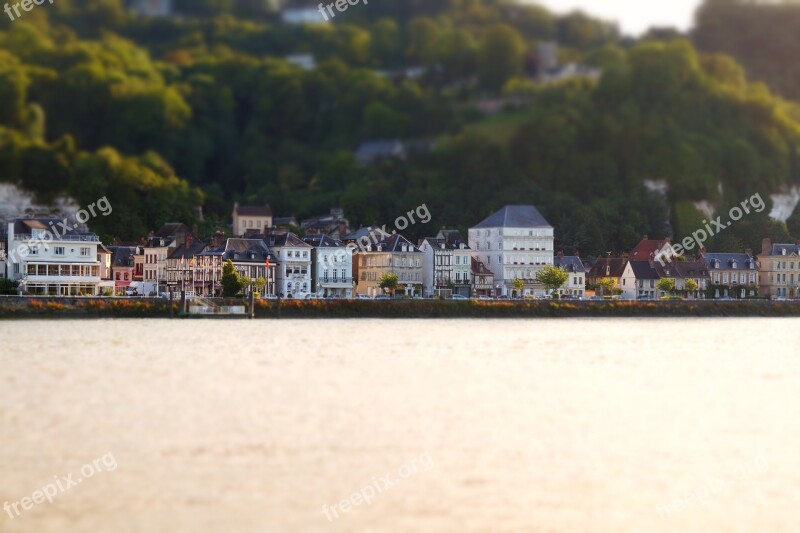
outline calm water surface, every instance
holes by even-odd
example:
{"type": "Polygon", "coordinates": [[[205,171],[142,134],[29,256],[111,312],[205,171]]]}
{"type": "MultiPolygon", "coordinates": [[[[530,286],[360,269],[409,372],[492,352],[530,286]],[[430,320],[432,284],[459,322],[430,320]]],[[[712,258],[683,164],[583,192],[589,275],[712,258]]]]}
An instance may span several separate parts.
{"type": "Polygon", "coordinates": [[[0,321],[0,502],[17,502],[48,484],[110,453],[118,468],[100,472],[16,517],[0,514],[1,532],[316,532],[335,531],[706,532],[799,531],[800,516],[800,320],[789,319],[619,320],[201,321],[0,321]],[[357,498],[345,514],[339,501],[375,491],[371,504],[357,498]],[[322,511],[337,506],[338,518],[322,511]]]}

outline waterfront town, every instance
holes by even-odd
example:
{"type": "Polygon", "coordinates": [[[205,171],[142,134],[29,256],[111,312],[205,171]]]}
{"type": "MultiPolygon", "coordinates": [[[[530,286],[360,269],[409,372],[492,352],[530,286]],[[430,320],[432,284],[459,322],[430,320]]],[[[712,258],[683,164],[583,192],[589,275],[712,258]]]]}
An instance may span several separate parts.
{"type": "MultiPolygon", "coordinates": [[[[55,297],[90,296],[166,297],[177,292],[193,297],[222,297],[224,266],[229,263],[245,283],[243,293],[257,293],[259,298],[315,299],[391,298],[498,299],[534,298],[655,300],[660,299],[795,299],[800,293],[800,243],[774,243],[765,238],[759,255],[748,249],[737,253],[710,253],[701,247],[697,256],[678,256],[669,240],[644,237],[629,253],[592,259],[570,256],[556,250],[554,229],[534,206],[508,205],[468,229],[466,237],[458,230],[443,228],[414,243],[395,230],[367,227],[352,229],[341,208],[308,220],[274,217],[270,206],[233,206],[231,226],[202,242],[195,230],[180,222],[166,224],[136,243],[104,243],[83,224],[71,225],[59,219],[43,217],[18,218],[7,222],[0,245],[0,275],[14,286],[14,293],[55,297]],[[543,281],[542,272],[558,269],[563,273],[555,285],[543,281]]],[[[423,221],[428,207],[422,206],[416,212],[423,221]]]]}

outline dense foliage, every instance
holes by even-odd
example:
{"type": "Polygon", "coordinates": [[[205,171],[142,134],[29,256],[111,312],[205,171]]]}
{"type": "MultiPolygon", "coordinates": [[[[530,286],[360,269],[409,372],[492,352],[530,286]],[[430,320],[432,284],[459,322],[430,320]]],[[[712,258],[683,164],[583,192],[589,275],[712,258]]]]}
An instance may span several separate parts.
{"type": "MultiPolygon", "coordinates": [[[[135,239],[169,219],[195,223],[201,206],[209,229],[228,218],[232,201],[270,203],[278,214],[314,215],[340,204],[354,224],[383,224],[425,202],[435,216],[430,226],[408,228],[410,238],[429,233],[438,225],[466,228],[506,203],[535,203],[556,227],[559,248],[589,256],[627,250],[643,235],[687,234],[700,220],[692,202],[707,200],[722,210],[757,192],[767,194],[799,181],[800,110],[773,96],[765,86],[748,84],[743,69],[727,56],[699,55],[687,40],[622,41],[613,26],[578,13],[558,17],[540,7],[501,0],[375,0],[324,25],[288,26],[263,9],[265,3],[227,0],[177,1],[182,17],[154,20],[130,14],[119,0],[63,0],[37,7],[18,21],[0,23],[0,179],[16,182],[46,198],[65,191],[84,205],[106,195],[115,207],[113,216],[93,222],[104,237],[135,239]],[[534,84],[538,43],[557,39],[562,60],[580,61],[604,70],[600,82],[583,79],[548,85],[534,84]],[[362,141],[387,138],[436,140],[434,150],[367,167],[357,165],[353,152],[362,141]],[[511,96],[518,109],[486,119],[475,107],[478,99],[511,96]],[[314,54],[318,68],[306,70],[286,60],[291,54],[314,54]],[[647,190],[645,180],[665,182],[667,196],[647,190]],[[422,67],[423,76],[407,75],[409,67],[422,67]]],[[[747,218],[714,246],[757,246],[762,236],[789,237],[785,226],[768,221],[765,214],[747,218]]]]}

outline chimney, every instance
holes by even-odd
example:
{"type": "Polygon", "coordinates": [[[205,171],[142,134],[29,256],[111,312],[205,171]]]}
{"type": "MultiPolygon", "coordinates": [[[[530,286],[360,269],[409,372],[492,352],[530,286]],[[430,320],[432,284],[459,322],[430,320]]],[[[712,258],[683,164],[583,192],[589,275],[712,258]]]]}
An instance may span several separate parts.
{"type": "Polygon", "coordinates": [[[771,253],[772,243],[770,238],[764,238],[762,241],[762,255],[770,255],[771,253]]]}
{"type": "Polygon", "coordinates": [[[557,253],[557,257],[559,258],[563,258],[564,257],[564,253],[563,250],[557,253]]]}
{"type": "Polygon", "coordinates": [[[745,254],[751,257],[752,257],[753,253],[753,250],[751,248],[747,248],[746,250],[745,248],[745,254]]]}
{"type": "Polygon", "coordinates": [[[649,241],[649,237],[646,233],[643,237],[643,240],[647,241],[648,239],[649,241]]]}
{"type": "Polygon", "coordinates": [[[185,245],[188,247],[190,247],[191,246],[193,242],[193,238],[194,238],[192,234],[188,234],[186,237],[185,245]]]}
{"type": "Polygon", "coordinates": [[[699,256],[702,257],[706,255],[707,254],[707,250],[705,247],[701,247],[699,251],[699,256]]]}

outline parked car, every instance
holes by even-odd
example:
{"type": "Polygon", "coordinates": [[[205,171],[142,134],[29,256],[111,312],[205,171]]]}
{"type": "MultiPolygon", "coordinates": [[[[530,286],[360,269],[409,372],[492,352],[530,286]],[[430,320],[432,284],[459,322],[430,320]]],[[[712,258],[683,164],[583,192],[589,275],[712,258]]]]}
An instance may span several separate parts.
{"type": "Polygon", "coordinates": [[[481,301],[490,301],[494,300],[490,297],[486,296],[479,296],[473,299],[481,301]]]}
{"type": "Polygon", "coordinates": [[[374,297],[374,300],[391,300],[391,297],[387,295],[378,295],[374,297]]]}
{"type": "Polygon", "coordinates": [[[355,296],[355,299],[362,300],[370,300],[372,299],[370,296],[362,294],[359,294],[355,296]]]}
{"type": "Polygon", "coordinates": [[[138,296],[138,290],[135,288],[129,288],[124,291],[125,296],[138,296]]]}
{"type": "Polygon", "coordinates": [[[457,295],[453,295],[452,298],[454,300],[458,300],[462,301],[465,300],[469,300],[469,298],[465,296],[456,294],[457,295]]]}

